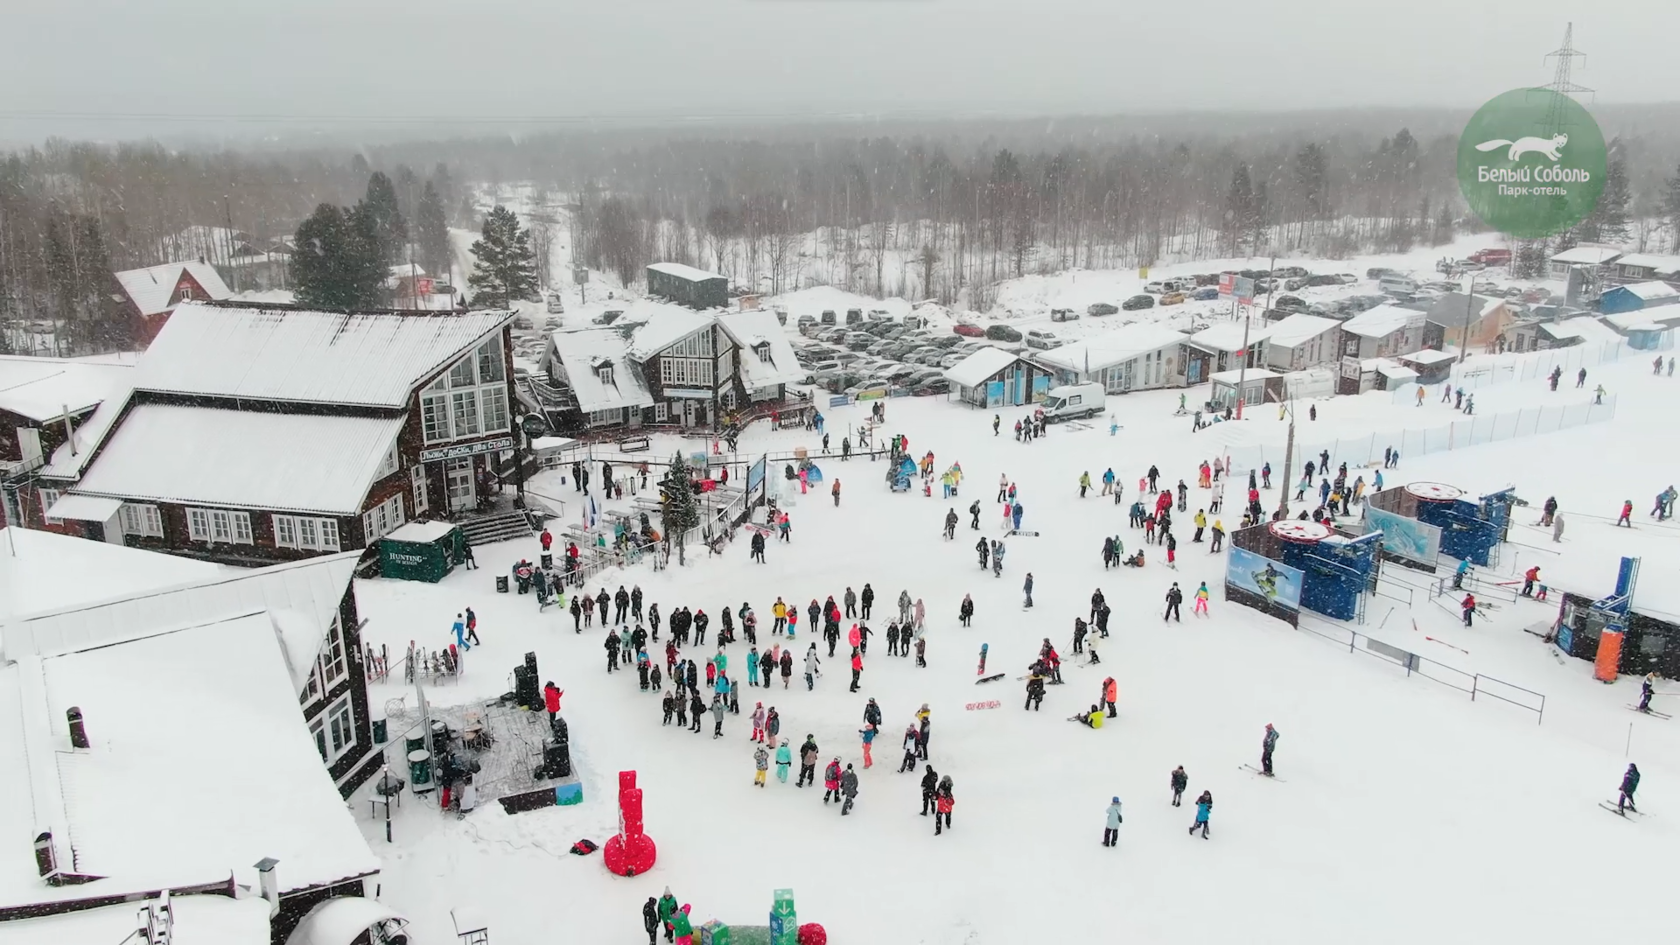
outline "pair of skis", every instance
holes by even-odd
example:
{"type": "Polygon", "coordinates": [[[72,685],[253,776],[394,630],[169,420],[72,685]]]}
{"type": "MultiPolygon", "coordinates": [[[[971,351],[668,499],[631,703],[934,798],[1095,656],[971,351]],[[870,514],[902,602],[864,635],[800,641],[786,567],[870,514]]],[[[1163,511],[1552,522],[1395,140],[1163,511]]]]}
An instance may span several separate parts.
{"type": "Polygon", "coordinates": [[[1246,770],[1258,776],[1275,781],[1281,782],[1285,779],[1278,778],[1274,775],[1268,775],[1262,770],[1254,766],[1246,764],[1239,765],[1239,770],[1246,770]]]}
{"type": "Polygon", "coordinates": [[[1666,720],[1673,719],[1671,714],[1648,708],[1642,709],[1636,705],[1630,705],[1626,707],[1632,711],[1666,720]]]}
{"type": "Polygon", "coordinates": [[[1636,817],[1643,817],[1643,813],[1630,807],[1625,807],[1619,808],[1616,804],[1606,801],[1600,801],[1598,806],[1612,813],[1617,814],[1627,820],[1630,814],[1636,817]]]}

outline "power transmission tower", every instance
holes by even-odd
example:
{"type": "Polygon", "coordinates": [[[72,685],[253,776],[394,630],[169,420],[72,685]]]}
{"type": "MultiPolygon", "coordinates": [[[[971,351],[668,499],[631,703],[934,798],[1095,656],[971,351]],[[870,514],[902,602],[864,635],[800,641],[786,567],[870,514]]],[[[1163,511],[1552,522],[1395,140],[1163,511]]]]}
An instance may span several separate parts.
{"type": "Polygon", "coordinates": [[[1562,103],[1564,98],[1572,97],[1577,93],[1593,94],[1595,90],[1572,83],[1575,58],[1585,59],[1586,54],[1578,51],[1572,46],[1572,22],[1567,26],[1561,47],[1546,54],[1545,59],[1556,59],[1553,81],[1547,88],[1555,94],[1551,97],[1543,131],[1547,136],[1563,132],[1567,134],[1569,122],[1565,114],[1562,103]]]}

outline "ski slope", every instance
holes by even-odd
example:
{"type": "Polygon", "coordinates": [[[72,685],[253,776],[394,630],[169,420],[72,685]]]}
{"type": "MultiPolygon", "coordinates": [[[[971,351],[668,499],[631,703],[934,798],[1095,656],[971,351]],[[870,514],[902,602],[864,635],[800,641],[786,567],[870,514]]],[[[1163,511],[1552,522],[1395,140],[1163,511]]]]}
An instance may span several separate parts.
{"type": "MultiPolygon", "coordinates": [[[[833,943],[1170,942],[1359,943],[1574,941],[1606,932],[1605,911],[1566,871],[1613,889],[1619,903],[1665,902],[1680,816],[1676,724],[1629,713],[1637,681],[1601,686],[1583,661],[1563,658],[1521,628],[1554,617],[1557,603],[1509,602],[1469,630],[1421,593],[1410,608],[1376,597],[1361,631],[1436,660],[1546,694],[1546,717],[1450,689],[1222,600],[1224,558],[1190,542],[1189,518],[1208,493],[1192,488],[1190,513],[1179,514],[1178,570],[1153,546],[1146,569],[1102,570],[1101,537],[1118,533],[1131,553],[1143,537],[1107,497],[1078,498],[1077,477],[1113,466],[1129,502],[1150,463],[1168,484],[1188,480],[1219,442],[1172,414],[1176,390],[1109,399],[1122,430],[1057,428],[1029,446],[1009,437],[1020,408],[1002,411],[1003,434],[992,437],[989,414],[933,399],[889,401],[886,432],[907,434],[912,455],[933,451],[937,471],[960,461],[967,477],[958,500],[887,491],[883,464],[815,456],[827,477],[843,481],[841,507],[815,491],[792,506],[793,543],[771,542],[766,565],[749,564],[744,540],[716,559],[692,548],[687,566],[606,574],[588,590],[638,585],[666,614],[681,604],[713,614],[751,602],[766,640],[775,597],[799,606],[872,583],[878,598],[861,693],[850,695],[843,648],[812,691],[746,688],[721,740],[660,725],[659,694],[639,692],[634,672],[607,674],[600,626],[575,635],[569,613],[537,613],[534,597],[493,593],[493,576],[539,550],[535,540],[479,548],[480,569],[430,585],[366,579],[357,586],[366,639],[399,655],[411,639],[442,647],[456,611],[473,606],[481,638],[458,685],[427,691],[433,701],[466,702],[507,691],[513,665],[534,649],[544,678],[560,684],[587,802],[509,817],[489,803],[461,822],[411,803],[397,812],[395,845],[357,808],[374,850],[384,856],[382,899],[414,920],[417,941],[453,941],[448,910],[467,906],[489,917],[494,942],[643,942],[639,906],[668,886],[697,918],[763,924],[774,888],[793,888],[801,921],[823,922],[833,943]],[[759,700],[778,708],[793,748],[811,732],[824,754],[861,767],[858,807],[844,819],[811,788],[754,787],[748,715],[759,700]],[[652,874],[625,880],[566,850],[579,837],[603,842],[616,830],[615,773],[639,771],[648,831],[661,853],[652,874]],[[897,774],[901,734],[922,702],[932,708],[931,764],[955,780],[954,828],[940,838],[919,812],[919,774],[897,774]],[[1017,484],[1032,538],[1010,538],[1002,578],[979,571],[966,506],[980,499],[982,536],[1002,533],[995,493],[1000,472],[1017,484]],[[927,602],[927,667],[886,655],[884,631],[901,588],[927,602]],[[1114,612],[1100,667],[1080,667],[1069,650],[1072,625],[1100,586],[1114,612]],[[1022,672],[1047,636],[1063,655],[1065,685],[1049,687],[1042,712],[1024,713],[1022,672]],[[1162,625],[1163,595],[1176,580],[1189,598],[1204,579],[1213,592],[1212,617],[1162,625]],[[1640,821],[1625,821],[1604,810],[1629,759],[1641,765],[1640,821]],[[1091,705],[1109,674],[1119,680],[1119,716],[1095,732],[1066,719],[1091,705]],[[862,772],[858,730],[870,695],[885,713],[874,768],[862,772]],[[1266,722],[1280,730],[1276,783],[1252,774],[1266,722]],[[1125,805],[1118,849],[1100,846],[1105,806],[1117,794],[1125,805]],[[1186,835],[1201,790],[1213,791],[1211,840],[1186,835]],[[1181,763],[1191,777],[1184,808],[1169,807],[1168,774],[1181,763]],[[983,642],[1000,682],[975,686],[976,657],[983,642]],[[955,612],[965,592],[977,602],[973,628],[959,628],[955,612]],[[941,538],[944,513],[953,505],[961,517],[955,543],[941,538]],[[1036,607],[1021,609],[1021,582],[1030,570],[1036,607]],[[964,705],[994,698],[1001,708],[970,711],[964,705]]],[[[1633,497],[1646,577],[1636,600],[1666,610],[1680,530],[1643,519],[1650,497],[1674,479],[1672,439],[1652,436],[1680,389],[1638,357],[1592,370],[1621,400],[1612,422],[1407,460],[1385,475],[1390,488],[1415,479],[1455,483],[1477,494],[1514,483],[1534,507],[1517,511],[1524,523],[1555,493],[1570,524],[1562,545],[1522,525],[1504,569],[1543,559],[1592,595],[1607,591],[1629,534],[1601,520],[1633,497]]],[[[1321,401],[1318,424],[1371,428],[1385,420],[1365,397],[1321,401]]],[[[754,428],[740,440],[743,456],[819,445],[814,434],[754,428]]],[[[1484,391],[1488,401],[1540,404],[1565,395],[1534,382],[1484,391]]],[[[1650,909],[1620,910],[1615,933],[1636,939],[1664,928],[1650,909]]],[[[868,406],[824,410],[833,446],[868,406]]],[[[1398,425],[1451,407],[1387,405],[1398,425]]],[[[1229,490],[1227,529],[1239,519],[1240,482],[1229,490]]],[[[732,676],[743,672],[745,638],[729,648],[732,676]]],[[[576,494],[550,477],[542,490],[569,501],[576,494]]],[[[1276,425],[1275,411],[1259,410],[1245,423],[1276,425]]],[[[406,690],[381,684],[374,706],[406,690]]],[[[795,666],[810,640],[802,615],[795,666]]]]}

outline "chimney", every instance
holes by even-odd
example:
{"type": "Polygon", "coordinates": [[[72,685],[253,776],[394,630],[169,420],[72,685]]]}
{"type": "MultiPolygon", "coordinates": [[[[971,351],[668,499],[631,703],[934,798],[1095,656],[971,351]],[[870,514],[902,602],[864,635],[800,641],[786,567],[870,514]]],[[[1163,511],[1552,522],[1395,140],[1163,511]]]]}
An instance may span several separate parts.
{"type": "Polygon", "coordinates": [[[82,711],[79,707],[72,706],[66,713],[68,723],[70,739],[73,749],[88,749],[90,745],[85,729],[82,711]]]}
{"type": "Polygon", "coordinates": [[[278,863],[277,859],[265,857],[254,865],[259,872],[261,897],[269,902],[270,918],[278,914],[280,908],[277,876],[275,869],[278,863]]]}
{"type": "Polygon", "coordinates": [[[60,885],[61,881],[56,864],[56,859],[53,847],[53,839],[50,831],[42,831],[36,837],[34,843],[35,856],[39,875],[50,885],[60,885]]]}

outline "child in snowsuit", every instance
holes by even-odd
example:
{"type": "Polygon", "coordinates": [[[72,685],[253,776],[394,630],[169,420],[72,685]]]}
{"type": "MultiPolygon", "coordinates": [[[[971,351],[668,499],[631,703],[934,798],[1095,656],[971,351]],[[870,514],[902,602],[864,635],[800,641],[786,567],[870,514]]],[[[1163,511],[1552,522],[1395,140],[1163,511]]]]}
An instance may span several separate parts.
{"type": "Polygon", "coordinates": [[[755,785],[761,788],[765,787],[769,760],[769,754],[764,745],[760,744],[755,750],[754,759],[756,768],[754,781],[755,785]]]}
{"type": "Polygon", "coordinates": [[[1193,616],[1198,615],[1209,615],[1208,603],[1210,595],[1205,581],[1202,581],[1195,593],[1195,601],[1193,609],[1193,616]]]}
{"type": "Polygon", "coordinates": [[[788,739],[783,739],[776,753],[777,777],[779,782],[785,784],[791,763],[791,752],[788,739]]]}
{"type": "Polygon", "coordinates": [[[1211,792],[1204,790],[1197,800],[1195,820],[1189,829],[1188,833],[1193,836],[1199,827],[1204,839],[1208,838],[1208,829],[1212,803],[1211,792]]]}
{"type": "Polygon", "coordinates": [[[1123,820],[1122,815],[1122,807],[1119,797],[1113,796],[1106,812],[1106,821],[1103,839],[1103,846],[1108,847],[1117,846],[1118,834],[1118,829],[1123,820]]]}

